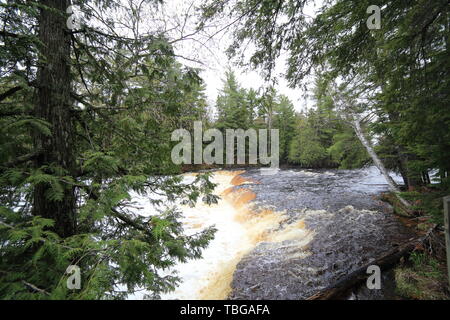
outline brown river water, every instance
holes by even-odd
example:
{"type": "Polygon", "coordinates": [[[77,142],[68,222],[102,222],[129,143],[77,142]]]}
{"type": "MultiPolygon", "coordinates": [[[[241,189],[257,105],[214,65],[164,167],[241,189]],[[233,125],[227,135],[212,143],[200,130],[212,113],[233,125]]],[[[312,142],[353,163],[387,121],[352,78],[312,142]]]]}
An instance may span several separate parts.
{"type": "MultiPolygon", "coordinates": [[[[387,190],[387,185],[375,167],[357,170],[305,170],[283,169],[272,175],[262,175],[258,169],[226,171],[214,171],[213,180],[217,185],[215,193],[221,197],[218,203],[209,206],[200,202],[194,207],[181,206],[186,234],[195,233],[213,224],[218,230],[215,238],[203,253],[204,258],[177,265],[171,272],[177,272],[183,282],[174,292],[162,295],[161,299],[305,299],[413,236],[392,213],[392,207],[376,199],[380,193],[387,190]]],[[[374,299],[391,298],[392,287],[386,274],[382,282],[387,284],[380,290],[368,290],[363,288],[354,292],[350,298],[357,299],[374,299]]],[[[195,173],[184,175],[187,183],[194,178],[195,173]]],[[[145,292],[130,298],[136,299],[145,298],[145,292]]]]}

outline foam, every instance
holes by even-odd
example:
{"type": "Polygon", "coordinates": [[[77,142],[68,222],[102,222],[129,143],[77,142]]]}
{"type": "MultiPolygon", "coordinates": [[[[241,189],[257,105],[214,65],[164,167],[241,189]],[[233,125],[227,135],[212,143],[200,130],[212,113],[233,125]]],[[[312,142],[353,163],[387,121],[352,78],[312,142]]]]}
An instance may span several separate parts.
{"type": "Polygon", "coordinates": [[[212,177],[212,181],[217,184],[215,193],[222,197],[217,204],[210,206],[198,203],[194,208],[183,207],[183,213],[186,218],[185,223],[187,233],[197,232],[209,225],[214,224],[218,230],[215,238],[203,252],[202,259],[191,261],[181,265],[176,268],[183,282],[175,291],[162,297],[166,299],[226,299],[231,291],[231,284],[236,266],[244,256],[261,242],[279,242],[292,239],[300,239],[308,244],[312,235],[305,227],[304,221],[296,221],[280,229],[281,224],[286,221],[287,217],[283,212],[276,212],[268,208],[258,208],[255,200],[257,196],[253,191],[245,187],[235,188],[249,183],[259,183],[255,181],[250,181],[241,176],[244,171],[216,171],[212,177]]]}

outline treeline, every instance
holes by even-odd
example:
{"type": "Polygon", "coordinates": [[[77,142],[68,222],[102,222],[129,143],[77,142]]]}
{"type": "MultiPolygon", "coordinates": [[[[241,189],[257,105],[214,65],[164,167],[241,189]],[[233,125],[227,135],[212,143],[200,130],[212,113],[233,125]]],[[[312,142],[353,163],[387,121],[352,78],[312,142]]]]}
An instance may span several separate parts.
{"type": "MultiPolygon", "coordinates": [[[[432,171],[436,182],[448,185],[450,166],[450,56],[450,7],[447,0],[421,1],[385,1],[378,6],[381,13],[380,29],[370,29],[366,23],[371,16],[367,12],[368,7],[375,4],[369,1],[336,0],[324,3],[315,17],[308,17],[302,10],[313,1],[254,1],[240,0],[233,4],[222,1],[210,1],[204,5],[204,18],[206,22],[229,10],[238,21],[234,26],[234,41],[227,52],[241,63],[259,67],[269,77],[277,59],[283,52],[287,57],[286,80],[294,87],[301,87],[308,76],[317,75],[323,79],[341,118],[354,127],[361,125],[365,135],[374,137],[375,150],[387,167],[395,170],[403,176],[405,185],[412,189],[428,184],[433,180],[432,171]],[[255,46],[255,50],[244,52],[242,44],[248,41],[255,46]]],[[[315,146],[315,154],[321,154],[324,150],[315,146]]],[[[341,152],[332,147],[330,152],[337,155],[341,152]]]]}
{"type": "Polygon", "coordinates": [[[436,179],[443,194],[449,189],[450,148],[450,11],[447,0],[421,1],[384,1],[381,30],[369,30],[366,25],[368,1],[339,0],[326,2],[316,16],[310,20],[303,13],[304,6],[313,1],[204,1],[203,16],[192,35],[186,36],[184,20],[190,15],[171,21],[175,28],[168,28],[157,15],[162,1],[129,0],[126,5],[114,0],[83,0],[78,2],[86,23],[78,31],[67,28],[69,0],[3,1],[0,5],[0,299],[120,299],[141,288],[157,295],[173,289],[180,280],[174,275],[168,276],[163,272],[178,262],[199,257],[213,236],[213,228],[192,236],[185,235],[180,220],[180,212],[170,206],[174,200],[184,199],[192,204],[203,198],[208,202],[215,201],[208,175],[199,175],[193,184],[182,184],[177,174],[181,169],[170,160],[171,132],[178,128],[190,128],[194,121],[202,119],[207,126],[222,128],[280,128],[282,162],[309,167],[357,167],[367,163],[367,156],[356,138],[366,137],[386,166],[400,172],[408,188],[417,189],[436,179]],[[315,108],[303,113],[296,113],[291,102],[270,87],[258,91],[242,89],[230,72],[217,101],[217,119],[209,113],[199,70],[181,65],[174,45],[198,34],[209,25],[217,26],[215,19],[227,9],[236,19],[235,42],[228,51],[233,56],[250,57],[251,64],[269,75],[282,49],[288,55],[286,77],[292,87],[298,87],[308,75],[316,74],[315,108]],[[132,202],[132,191],[145,196],[153,203],[164,207],[148,216],[137,214],[132,202]],[[70,264],[81,267],[82,287],[79,291],[68,290],[66,269],[70,264]],[[254,43],[255,51],[237,55],[247,40],[254,43]]]}
{"type": "Polygon", "coordinates": [[[366,151],[356,137],[351,127],[340,119],[332,101],[325,90],[323,81],[317,79],[313,96],[315,104],[312,109],[300,111],[296,111],[293,102],[286,96],[278,92],[273,86],[261,87],[257,90],[252,88],[248,89],[241,87],[235,73],[228,69],[223,80],[223,86],[217,98],[215,106],[216,115],[206,123],[206,127],[219,129],[223,132],[227,129],[279,129],[279,146],[280,164],[295,165],[306,168],[336,168],[349,169],[362,167],[370,161],[366,151]]]}

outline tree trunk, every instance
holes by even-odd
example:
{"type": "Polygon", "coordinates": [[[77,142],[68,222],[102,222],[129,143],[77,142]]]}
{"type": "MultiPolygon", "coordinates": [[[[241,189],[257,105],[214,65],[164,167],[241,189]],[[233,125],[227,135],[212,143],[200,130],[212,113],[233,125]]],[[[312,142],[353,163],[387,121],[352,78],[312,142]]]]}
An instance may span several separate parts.
{"type": "Polygon", "coordinates": [[[386,180],[388,184],[391,191],[395,193],[398,198],[406,207],[410,207],[409,203],[399,195],[400,190],[393,179],[390,176],[386,168],[373,149],[371,145],[364,135],[364,134],[361,128],[360,121],[356,115],[352,115],[352,125],[358,138],[365,148],[372,159],[374,163],[380,171],[386,180]]]}
{"type": "MultiPolygon", "coordinates": [[[[404,184],[407,189],[410,190],[423,185],[420,174],[414,173],[409,167],[410,161],[414,160],[414,155],[409,154],[405,149],[404,145],[396,145],[396,155],[398,159],[398,167],[401,175],[403,179],[404,184]]],[[[388,112],[387,114],[390,122],[397,122],[402,121],[398,112],[388,112]]]]}
{"type": "Polygon", "coordinates": [[[423,185],[424,184],[421,178],[420,174],[413,172],[409,167],[409,165],[410,161],[414,160],[414,156],[410,155],[406,153],[402,150],[404,148],[400,148],[398,156],[399,156],[399,160],[403,179],[408,190],[412,190],[423,185]]]}
{"type": "Polygon", "coordinates": [[[401,177],[402,175],[403,182],[406,187],[408,187],[408,181],[407,172],[404,166],[404,162],[401,159],[401,157],[399,153],[397,154],[398,162],[397,160],[398,166],[398,167],[401,177]]]}
{"type": "Polygon", "coordinates": [[[431,184],[430,178],[428,172],[429,171],[423,171],[422,173],[423,179],[423,183],[424,185],[428,185],[431,184]]]}
{"type": "MultiPolygon", "coordinates": [[[[70,4],[70,0],[41,0],[41,4],[50,9],[42,8],[39,20],[39,39],[41,43],[40,51],[41,57],[38,72],[38,95],[35,106],[35,115],[39,118],[48,122],[51,127],[51,136],[46,136],[39,132],[36,133],[34,139],[36,150],[44,150],[35,160],[36,167],[51,166],[53,169],[46,169],[46,173],[58,176],[65,175],[74,176],[75,168],[73,133],[73,124],[70,113],[71,100],[70,95],[71,88],[70,65],[70,36],[66,27],[66,9],[70,4]],[[55,172],[54,168],[62,169],[63,174],[55,172]]],[[[60,237],[67,237],[73,235],[76,231],[76,215],[75,211],[76,201],[74,187],[64,183],[63,199],[59,201],[53,201],[47,198],[50,191],[50,185],[41,183],[35,186],[34,192],[33,215],[53,219],[55,223],[53,229],[60,237]]]]}

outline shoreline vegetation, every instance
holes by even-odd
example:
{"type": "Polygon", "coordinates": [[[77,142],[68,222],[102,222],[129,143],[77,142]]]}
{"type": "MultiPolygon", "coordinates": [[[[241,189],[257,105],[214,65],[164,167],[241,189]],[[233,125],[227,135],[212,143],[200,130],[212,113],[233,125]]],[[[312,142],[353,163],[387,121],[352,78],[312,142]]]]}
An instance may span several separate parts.
{"type": "Polygon", "coordinates": [[[447,267],[443,214],[443,202],[442,198],[449,194],[448,189],[443,188],[438,185],[428,185],[414,191],[404,191],[401,193],[403,197],[412,203],[412,212],[410,209],[406,210],[403,204],[399,202],[396,196],[391,193],[385,193],[381,195],[380,199],[391,204],[394,212],[404,224],[420,236],[428,234],[427,238],[416,246],[413,250],[403,257],[393,270],[395,275],[395,279],[398,295],[405,299],[432,300],[450,300],[450,291],[447,267]]]}
{"type": "MultiPolygon", "coordinates": [[[[405,243],[403,248],[397,250],[380,259],[385,265],[384,271],[389,271],[394,274],[389,278],[384,281],[392,281],[395,288],[394,294],[400,299],[450,300],[450,293],[448,285],[443,217],[443,209],[442,198],[448,195],[448,191],[439,185],[428,185],[414,191],[407,191],[405,185],[400,185],[401,195],[413,205],[407,208],[393,192],[383,192],[377,197],[382,201],[392,205],[392,214],[396,215],[401,222],[418,237],[409,243],[405,243]]],[[[331,289],[326,289],[309,298],[309,300],[322,299],[341,299],[347,297],[352,288],[357,288],[366,279],[365,268],[361,268],[352,275],[348,275],[339,285],[333,285],[331,289]]],[[[200,172],[222,170],[236,170],[257,169],[263,166],[254,165],[182,165],[182,172],[200,172]]],[[[306,168],[299,165],[285,164],[280,166],[281,169],[318,170],[337,170],[337,167],[315,168],[306,168]]]]}
{"type": "MultiPolygon", "coordinates": [[[[0,299],[121,300],[144,288],[153,297],[175,289],[181,281],[177,276],[165,276],[164,271],[179,263],[200,258],[217,231],[214,227],[186,236],[177,203],[195,204],[200,199],[209,204],[218,202],[208,174],[197,175],[192,183],[183,185],[180,171],[212,168],[181,166],[170,157],[177,144],[170,139],[177,129],[192,133],[199,122],[204,130],[215,129],[220,137],[229,129],[279,133],[279,164],[311,168],[358,169],[373,162],[382,172],[393,193],[381,196],[392,203],[395,212],[420,234],[433,230],[423,244],[417,245],[396,269],[400,292],[408,299],[430,299],[447,297],[442,272],[442,196],[450,195],[450,7],[447,0],[386,0],[376,29],[368,27],[368,1],[338,0],[321,2],[312,16],[304,14],[315,1],[205,0],[179,1],[179,9],[170,1],[112,0],[70,0],[11,1],[0,2],[0,299]],[[146,216],[134,210],[133,193],[147,198],[158,209],[146,216]],[[222,66],[213,79],[223,81],[215,97],[207,97],[212,82],[201,72],[214,69],[213,59],[222,66]],[[246,86],[240,75],[244,69],[260,72],[260,79],[246,86]],[[71,290],[69,270],[82,270],[77,279],[83,284],[79,290],[71,290]],[[386,172],[401,174],[404,187],[400,191],[386,172]],[[288,87],[305,98],[294,101],[286,95],[288,87]],[[282,57],[285,61],[283,72],[278,70],[282,57]],[[226,52],[228,60],[213,56],[226,52]]],[[[214,149],[214,156],[235,159],[239,146],[232,147],[225,154],[214,149]]],[[[376,247],[384,250],[385,241],[376,247]]]]}

